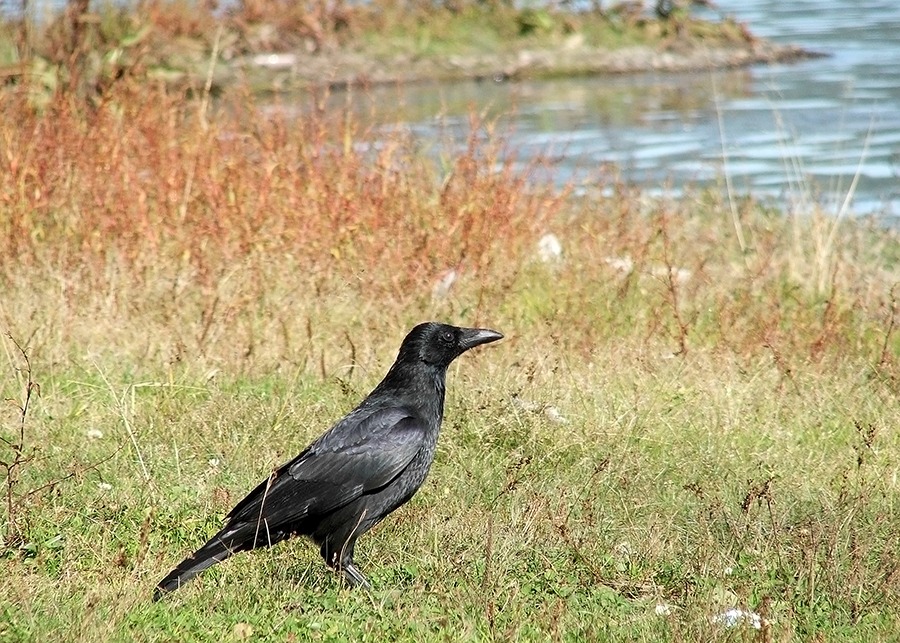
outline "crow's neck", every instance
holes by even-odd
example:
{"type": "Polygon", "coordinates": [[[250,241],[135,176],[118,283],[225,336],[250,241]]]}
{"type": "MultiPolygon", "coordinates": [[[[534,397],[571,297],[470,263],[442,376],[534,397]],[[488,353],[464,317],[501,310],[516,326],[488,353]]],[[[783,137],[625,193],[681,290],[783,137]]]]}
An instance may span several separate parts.
{"type": "Polygon", "coordinates": [[[438,367],[420,363],[410,364],[397,362],[391,368],[377,388],[395,398],[402,404],[417,409],[426,417],[436,417],[439,425],[442,418],[446,386],[445,382],[446,374],[446,367],[438,367]]]}

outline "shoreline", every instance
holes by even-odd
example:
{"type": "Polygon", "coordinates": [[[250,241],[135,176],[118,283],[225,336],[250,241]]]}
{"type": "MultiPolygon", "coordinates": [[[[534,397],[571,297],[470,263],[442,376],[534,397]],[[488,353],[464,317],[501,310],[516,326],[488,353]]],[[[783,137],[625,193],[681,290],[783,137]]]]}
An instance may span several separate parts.
{"type": "MultiPolygon", "coordinates": [[[[167,85],[218,90],[241,82],[252,91],[271,92],[307,89],[468,80],[503,81],[507,80],[652,73],[679,73],[743,68],[758,64],[792,63],[828,55],[790,44],[779,44],[753,34],[749,26],[722,15],[718,21],[700,20],[681,13],[663,19],[619,13],[593,14],[501,8],[452,11],[431,8],[408,15],[392,13],[397,9],[334,9],[334,13],[316,17],[254,13],[217,16],[209,12],[185,16],[173,5],[162,11],[79,13],[70,7],[39,33],[15,32],[23,25],[6,24],[6,55],[0,58],[0,81],[7,83],[32,76],[52,89],[59,82],[76,82],[87,95],[99,93],[122,77],[162,82],[167,85]],[[32,39],[22,54],[22,39],[32,39]]],[[[0,53],[5,43],[0,31],[0,53]]]]}
{"type": "MultiPolygon", "coordinates": [[[[457,54],[439,58],[402,55],[378,59],[356,51],[338,51],[314,54],[302,52],[264,53],[244,56],[217,64],[213,78],[215,86],[220,87],[244,80],[256,91],[286,91],[328,87],[333,89],[366,86],[467,80],[500,82],[513,80],[586,76],[606,76],[651,73],[682,73],[743,68],[758,64],[795,63],[828,55],[792,45],[781,45],[760,38],[741,46],[700,46],[690,43],[662,47],[634,46],[610,50],[576,44],[552,49],[522,49],[518,51],[487,54],[457,54]]],[[[190,74],[196,79],[200,74],[190,74]]]]}

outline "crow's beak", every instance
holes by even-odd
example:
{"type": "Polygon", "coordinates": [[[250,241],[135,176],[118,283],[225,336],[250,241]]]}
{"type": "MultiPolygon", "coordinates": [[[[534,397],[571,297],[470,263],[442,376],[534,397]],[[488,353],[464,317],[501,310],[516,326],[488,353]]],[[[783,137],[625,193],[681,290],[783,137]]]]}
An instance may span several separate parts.
{"type": "Polygon", "coordinates": [[[488,329],[469,328],[464,330],[460,342],[461,348],[465,351],[480,345],[496,341],[503,338],[502,334],[496,331],[488,329]]]}

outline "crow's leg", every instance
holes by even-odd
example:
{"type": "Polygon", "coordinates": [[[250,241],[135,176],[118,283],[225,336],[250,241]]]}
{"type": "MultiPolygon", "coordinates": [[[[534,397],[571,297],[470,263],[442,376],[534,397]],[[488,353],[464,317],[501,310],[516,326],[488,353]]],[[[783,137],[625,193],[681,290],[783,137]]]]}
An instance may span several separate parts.
{"type": "Polygon", "coordinates": [[[327,539],[321,546],[321,554],[327,565],[336,571],[341,572],[347,584],[351,587],[360,587],[367,590],[371,590],[371,585],[355,564],[353,558],[356,538],[352,538],[344,542],[341,547],[334,549],[331,548],[331,542],[327,539]]]}
{"type": "Polygon", "coordinates": [[[343,573],[345,581],[352,587],[360,587],[368,591],[371,591],[371,585],[365,577],[351,560],[347,560],[340,567],[340,569],[343,573]]]}

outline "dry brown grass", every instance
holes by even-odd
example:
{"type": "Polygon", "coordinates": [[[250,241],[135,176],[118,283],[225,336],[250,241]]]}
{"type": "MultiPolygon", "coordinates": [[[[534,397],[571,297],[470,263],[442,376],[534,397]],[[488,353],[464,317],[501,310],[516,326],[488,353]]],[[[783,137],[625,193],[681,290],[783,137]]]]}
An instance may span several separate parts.
{"type": "MultiPolygon", "coordinates": [[[[372,302],[408,310],[453,310],[459,300],[432,297],[436,284],[451,270],[460,277],[451,292],[468,301],[466,315],[479,317],[511,300],[510,314],[545,320],[586,346],[618,336],[665,342],[676,355],[700,348],[748,356],[767,355],[789,373],[795,360],[815,362],[866,349],[888,377],[896,379],[895,333],[897,267],[896,234],[859,225],[846,226],[826,265],[819,260],[820,215],[790,223],[746,200],[740,213],[749,251],[741,254],[734,232],[720,220],[726,206],[712,191],[677,203],[649,201],[621,186],[612,198],[576,202],[551,189],[534,185],[487,123],[473,117],[467,146],[444,157],[443,169],[403,132],[381,137],[346,112],[324,113],[320,96],[298,112],[274,101],[263,104],[240,91],[214,104],[163,89],[122,84],[96,107],[87,107],[63,91],[40,113],[29,104],[27,88],[0,96],[0,182],[2,278],[9,292],[27,292],[29,280],[50,279],[40,289],[60,294],[59,312],[77,304],[111,314],[157,308],[165,325],[186,316],[200,325],[190,333],[198,345],[207,343],[218,319],[225,324],[255,308],[264,321],[266,308],[288,296],[316,310],[323,294],[340,293],[369,318],[380,316],[372,302]],[[536,240],[551,230],[563,241],[564,261],[549,271],[536,258],[536,240]]],[[[289,322],[266,320],[263,335],[309,335],[310,318],[289,322]]]]}
{"type": "Polygon", "coordinates": [[[476,140],[488,125],[473,121],[470,148],[455,158],[449,172],[439,178],[436,166],[413,154],[411,143],[402,136],[378,141],[343,114],[327,115],[314,110],[291,117],[275,103],[263,109],[246,108],[254,100],[243,94],[224,99],[210,116],[198,112],[197,102],[153,88],[137,88],[110,96],[96,109],[85,110],[61,96],[39,115],[29,107],[26,91],[4,95],[3,170],[0,186],[5,211],[2,246],[5,257],[24,267],[42,260],[75,264],[101,274],[113,258],[133,272],[162,261],[186,263],[203,280],[227,264],[274,253],[293,256],[299,269],[352,278],[364,268],[390,267],[367,284],[381,294],[424,284],[447,268],[487,270],[507,252],[517,255],[560,209],[560,197],[527,189],[527,172],[514,173],[511,161],[494,171],[501,151],[497,145],[477,146],[476,140]]]}

